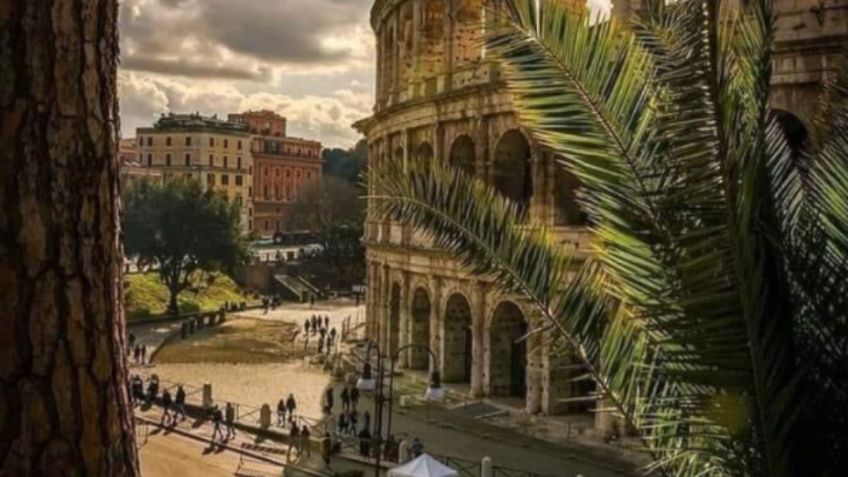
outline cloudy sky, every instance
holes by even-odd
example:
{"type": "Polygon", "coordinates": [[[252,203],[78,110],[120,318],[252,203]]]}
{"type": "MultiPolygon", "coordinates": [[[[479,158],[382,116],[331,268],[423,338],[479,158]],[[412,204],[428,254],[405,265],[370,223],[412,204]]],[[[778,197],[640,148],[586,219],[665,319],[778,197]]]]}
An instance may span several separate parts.
{"type": "Polygon", "coordinates": [[[351,147],[359,136],[349,125],[369,115],[373,104],[374,74],[374,42],[368,19],[372,0],[122,0],[120,17],[122,62],[119,78],[123,137],[135,137],[135,128],[150,125],[160,112],[194,112],[223,114],[251,109],[270,109],[288,117],[290,134],[320,140],[328,147],[351,147]]]}
{"type": "Polygon", "coordinates": [[[288,117],[290,134],[320,139],[327,146],[351,147],[359,137],[350,124],[370,114],[373,100],[373,40],[368,21],[371,0],[122,0],[121,5],[122,64],[119,76],[123,133],[125,137],[134,137],[136,127],[150,125],[158,114],[166,111],[222,114],[249,109],[272,109],[288,117]]]}

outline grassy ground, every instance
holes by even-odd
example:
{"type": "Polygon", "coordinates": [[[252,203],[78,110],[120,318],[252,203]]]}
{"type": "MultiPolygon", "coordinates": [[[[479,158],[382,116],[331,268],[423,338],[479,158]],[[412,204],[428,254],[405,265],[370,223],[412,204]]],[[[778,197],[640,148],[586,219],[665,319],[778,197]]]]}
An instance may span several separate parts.
{"type": "MultiPolygon", "coordinates": [[[[251,304],[256,301],[243,295],[234,281],[228,276],[221,274],[212,274],[208,280],[202,280],[199,274],[195,280],[192,288],[181,293],[178,300],[181,313],[218,310],[224,302],[247,302],[251,304]]],[[[169,297],[168,291],[155,272],[149,273],[127,275],[126,279],[128,284],[125,291],[125,299],[126,315],[129,321],[148,318],[166,313],[169,297]]]]}
{"type": "Polygon", "coordinates": [[[241,363],[254,364],[281,363],[289,360],[303,358],[303,346],[294,342],[295,335],[300,326],[285,322],[244,319],[227,321],[224,325],[213,328],[206,328],[185,341],[176,341],[162,348],[156,357],[157,364],[194,363],[241,363]]]}

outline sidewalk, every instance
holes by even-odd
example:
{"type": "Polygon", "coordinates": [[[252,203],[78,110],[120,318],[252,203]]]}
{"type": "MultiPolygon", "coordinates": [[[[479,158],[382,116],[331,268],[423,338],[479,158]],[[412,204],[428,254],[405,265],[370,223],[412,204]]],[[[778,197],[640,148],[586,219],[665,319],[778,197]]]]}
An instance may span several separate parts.
{"type": "MultiPolygon", "coordinates": [[[[615,449],[588,449],[577,446],[561,446],[463,415],[462,411],[452,411],[436,405],[412,406],[404,409],[398,406],[399,397],[397,393],[392,420],[392,432],[397,439],[410,441],[417,436],[425,444],[425,452],[479,462],[484,457],[492,457],[494,465],[530,472],[560,477],[573,477],[579,474],[594,477],[634,476],[643,475],[639,466],[616,454],[615,449]]],[[[358,408],[360,423],[365,410],[372,414],[372,424],[375,418],[373,400],[365,395],[360,401],[358,408]]],[[[384,408],[384,427],[388,419],[388,402],[384,408]]],[[[339,384],[336,388],[337,397],[343,385],[339,384]]]]}

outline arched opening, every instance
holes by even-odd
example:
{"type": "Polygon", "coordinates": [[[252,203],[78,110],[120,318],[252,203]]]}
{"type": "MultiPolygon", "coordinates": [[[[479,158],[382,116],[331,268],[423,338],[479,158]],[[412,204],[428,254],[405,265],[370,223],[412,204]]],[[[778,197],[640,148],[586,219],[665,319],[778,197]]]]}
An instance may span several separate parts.
{"type": "Polygon", "coordinates": [[[494,186],[500,193],[513,202],[519,205],[525,211],[533,194],[533,189],[530,156],[530,144],[520,131],[514,129],[507,132],[502,136],[497,145],[494,158],[494,186]]]}
{"type": "Polygon", "coordinates": [[[427,142],[422,142],[418,147],[416,152],[416,156],[419,160],[428,161],[432,160],[434,156],[434,152],[433,148],[431,144],[427,142]]]}
{"type": "Polygon", "coordinates": [[[808,171],[809,167],[803,155],[808,146],[809,136],[808,130],[802,121],[797,116],[790,112],[782,110],[774,110],[777,121],[780,125],[784,133],[791,151],[793,161],[799,169],[805,176],[808,171]]]}
{"type": "Polygon", "coordinates": [[[494,311],[490,331],[490,391],[493,396],[508,396],[524,398],[526,394],[526,371],[528,359],[526,340],[520,339],[527,334],[528,324],[520,308],[512,302],[501,302],[494,311]]]}
{"type": "MultiPolygon", "coordinates": [[[[430,341],[430,321],[431,305],[429,296],[426,290],[422,288],[418,288],[414,293],[411,308],[411,343],[420,346],[429,347],[430,341]]],[[[429,369],[429,353],[422,349],[414,348],[410,350],[410,368],[424,370],[429,369]]]]}
{"type": "Polygon", "coordinates": [[[451,166],[471,176],[475,175],[475,163],[476,157],[474,141],[468,135],[461,135],[452,143],[449,162],[451,166]]]}
{"type": "Polygon", "coordinates": [[[387,353],[394,353],[398,348],[400,337],[400,287],[398,283],[394,283],[391,289],[389,315],[388,338],[388,346],[387,353]]]}
{"type": "Polygon", "coordinates": [[[473,339],[471,330],[472,320],[470,304],[462,294],[454,294],[449,297],[446,304],[444,326],[444,334],[443,379],[448,382],[467,383],[471,381],[472,355],[472,345],[473,339]]]}
{"type": "Polygon", "coordinates": [[[577,194],[581,186],[580,181],[560,164],[555,164],[554,185],[554,221],[555,225],[564,225],[573,226],[586,225],[588,221],[586,214],[580,208],[577,201],[577,194]]]}

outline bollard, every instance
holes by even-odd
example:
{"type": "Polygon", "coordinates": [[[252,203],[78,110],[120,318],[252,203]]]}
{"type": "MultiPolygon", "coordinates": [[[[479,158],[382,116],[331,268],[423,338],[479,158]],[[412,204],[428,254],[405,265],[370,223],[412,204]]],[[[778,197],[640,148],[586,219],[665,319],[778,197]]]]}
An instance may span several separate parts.
{"type": "Polygon", "coordinates": [[[212,408],[214,404],[212,393],[212,384],[208,383],[204,383],[202,391],[202,398],[203,408],[208,410],[212,408]]]}
{"type": "Polygon", "coordinates": [[[268,429],[271,425],[271,407],[267,404],[263,404],[260,410],[260,415],[259,424],[262,429],[268,429]]]}
{"type": "Polygon", "coordinates": [[[399,449],[398,456],[399,460],[398,464],[402,465],[410,461],[411,458],[410,447],[409,443],[405,440],[402,440],[399,445],[399,449]]]}
{"type": "Polygon", "coordinates": [[[182,340],[186,339],[188,335],[188,325],[186,322],[182,322],[181,325],[180,332],[180,336],[182,340]]]}
{"type": "Polygon", "coordinates": [[[481,477],[493,477],[493,470],[492,459],[489,457],[483,457],[481,464],[481,477]]]}

